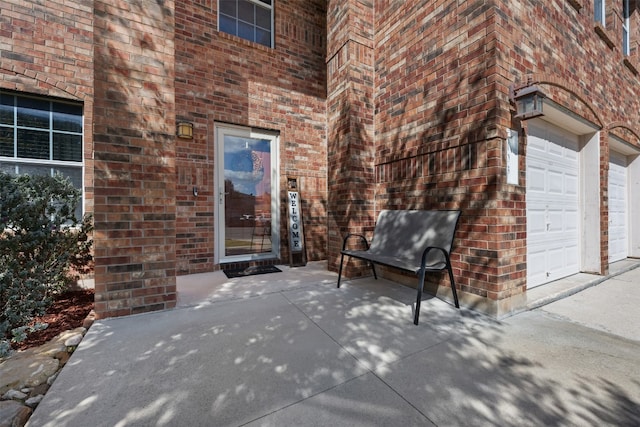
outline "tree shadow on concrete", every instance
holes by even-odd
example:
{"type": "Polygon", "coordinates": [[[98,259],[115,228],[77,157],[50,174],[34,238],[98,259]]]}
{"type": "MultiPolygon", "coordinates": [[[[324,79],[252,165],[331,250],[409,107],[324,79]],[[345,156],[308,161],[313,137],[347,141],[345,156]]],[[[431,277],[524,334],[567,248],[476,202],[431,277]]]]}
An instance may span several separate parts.
{"type": "Polygon", "coordinates": [[[640,382],[628,374],[636,362],[626,356],[638,353],[638,344],[604,334],[590,335],[575,348],[564,348],[566,340],[577,342],[570,336],[586,334],[581,328],[534,312],[518,321],[499,322],[468,310],[462,313],[434,298],[425,302],[423,322],[415,327],[408,312],[414,292],[392,283],[373,283],[363,281],[345,283],[344,293],[336,293],[332,285],[192,308],[145,314],[143,318],[115,318],[96,322],[34,415],[37,425],[84,425],[101,420],[110,425],[148,425],[189,423],[195,425],[243,425],[253,421],[258,425],[303,425],[307,424],[378,425],[408,418],[409,424],[462,425],[638,425],[640,382]],[[551,340],[527,329],[529,322],[553,332],[551,340]],[[609,367],[599,373],[591,369],[597,365],[609,367]],[[566,357],[577,349],[578,358],[566,357]]]}

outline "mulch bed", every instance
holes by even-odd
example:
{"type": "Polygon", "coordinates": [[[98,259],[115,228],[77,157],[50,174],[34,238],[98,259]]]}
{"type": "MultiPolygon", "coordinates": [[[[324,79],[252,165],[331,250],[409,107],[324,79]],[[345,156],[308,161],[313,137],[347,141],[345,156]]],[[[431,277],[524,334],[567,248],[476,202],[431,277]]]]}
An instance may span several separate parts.
{"type": "Polygon", "coordinates": [[[23,350],[42,345],[46,343],[62,332],[82,326],[84,321],[94,306],[94,291],[85,289],[68,291],[60,295],[48,310],[45,315],[35,319],[36,322],[49,323],[46,329],[34,332],[28,335],[26,340],[20,343],[12,343],[13,350],[23,350]]]}

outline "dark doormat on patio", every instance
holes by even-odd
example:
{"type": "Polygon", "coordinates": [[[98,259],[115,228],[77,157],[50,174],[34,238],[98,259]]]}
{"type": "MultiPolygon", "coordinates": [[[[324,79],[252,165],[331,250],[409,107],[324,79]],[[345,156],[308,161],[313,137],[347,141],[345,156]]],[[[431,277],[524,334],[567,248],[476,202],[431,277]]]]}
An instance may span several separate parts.
{"type": "Polygon", "coordinates": [[[223,269],[223,271],[228,278],[242,277],[247,276],[255,275],[272,273],[281,272],[281,270],[271,264],[266,266],[251,266],[246,268],[240,269],[223,269]]]}

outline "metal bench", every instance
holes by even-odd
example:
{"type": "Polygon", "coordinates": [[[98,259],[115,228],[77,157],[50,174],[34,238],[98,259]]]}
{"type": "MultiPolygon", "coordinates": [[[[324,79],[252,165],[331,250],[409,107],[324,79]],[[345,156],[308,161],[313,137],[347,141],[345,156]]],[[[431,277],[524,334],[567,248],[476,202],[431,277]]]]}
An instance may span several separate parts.
{"type": "Polygon", "coordinates": [[[421,301],[426,273],[447,270],[449,275],[450,283],[456,308],[460,308],[450,261],[450,255],[455,232],[461,211],[390,210],[382,210],[379,215],[375,227],[371,245],[364,236],[359,234],[349,234],[344,238],[337,287],[340,287],[343,265],[345,256],[366,260],[370,263],[375,280],[377,276],[374,264],[379,264],[392,267],[411,272],[418,275],[419,279],[414,320],[414,324],[418,325],[421,301]],[[350,250],[346,248],[348,240],[354,236],[364,242],[366,250],[350,250]]]}

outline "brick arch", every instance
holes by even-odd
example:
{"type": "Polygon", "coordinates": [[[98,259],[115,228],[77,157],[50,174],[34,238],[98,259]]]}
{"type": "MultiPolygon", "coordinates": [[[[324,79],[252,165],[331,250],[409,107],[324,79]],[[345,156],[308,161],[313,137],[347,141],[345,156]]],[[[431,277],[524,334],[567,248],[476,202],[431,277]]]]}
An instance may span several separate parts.
{"type": "MultiPolygon", "coordinates": [[[[634,142],[636,146],[640,147],[640,131],[632,128],[626,123],[619,121],[608,124],[609,125],[605,128],[610,132],[616,129],[621,129],[634,136],[635,140],[634,142]]],[[[630,142],[632,141],[627,141],[630,142]]]]}
{"type": "Polygon", "coordinates": [[[0,71],[5,75],[12,75],[16,78],[0,79],[0,88],[10,90],[21,92],[29,92],[35,94],[46,96],[51,96],[79,101],[86,101],[89,94],[80,90],[76,85],[69,85],[51,75],[47,75],[45,79],[39,78],[36,72],[21,67],[15,66],[11,69],[0,66],[0,71]]]}
{"type": "MultiPolygon", "coordinates": [[[[533,84],[548,85],[570,94],[582,103],[586,109],[591,113],[597,125],[603,130],[607,129],[605,122],[594,106],[580,94],[581,92],[579,87],[566,81],[559,77],[554,75],[548,75],[541,73],[527,74],[526,83],[529,84],[533,84]]],[[[516,80],[515,85],[519,84],[516,80]]]]}

